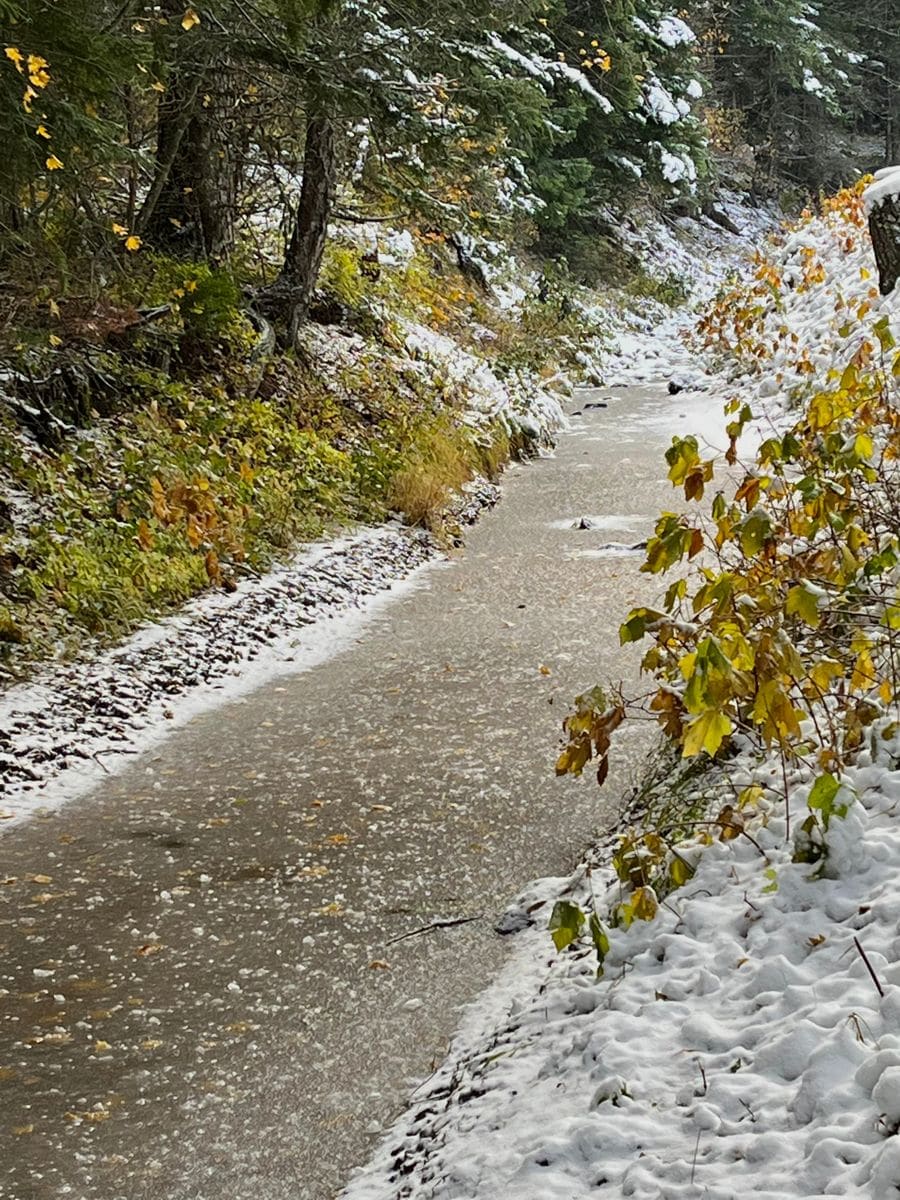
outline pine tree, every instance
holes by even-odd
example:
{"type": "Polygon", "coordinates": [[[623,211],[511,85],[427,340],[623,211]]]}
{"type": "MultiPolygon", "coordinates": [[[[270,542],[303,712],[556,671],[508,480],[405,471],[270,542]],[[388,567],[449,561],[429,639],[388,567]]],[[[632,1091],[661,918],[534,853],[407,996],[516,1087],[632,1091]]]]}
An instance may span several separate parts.
{"type": "Polygon", "coordinates": [[[780,176],[789,175],[806,187],[819,187],[836,169],[831,146],[837,131],[851,127],[855,116],[855,56],[846,39],[846,29],[835,17],[841,4],[812,5],[802,0],[748,0],[744,4],[726,0],[707,0],[692,9],[708,51],[707,69],[714,81],[716,102],[723,108],[739,115],[743,131],[757,158],[756,184],[764,190],[777,189],[780,176]]]}

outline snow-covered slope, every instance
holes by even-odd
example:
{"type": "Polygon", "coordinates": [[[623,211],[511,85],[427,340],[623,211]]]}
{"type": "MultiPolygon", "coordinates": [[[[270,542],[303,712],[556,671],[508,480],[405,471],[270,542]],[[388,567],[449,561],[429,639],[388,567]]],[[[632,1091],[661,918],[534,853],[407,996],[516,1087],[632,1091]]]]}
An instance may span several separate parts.
{"type": "Polygon", "coordinates": [[[867,209],[863,183],[824,201],[821,213],[808,212],[770,247],[762,247],[756,256],[754,286],[748,291],[741,282],[723,290],[699,329],[707,347],[719,352],[733,384],[747,395],[795,403],[814,389],[828,385],[861,350],[872,354],[880,343],[875,327],[886,317],[895,335],[900,331],[900,316],[895,295],[880,295],[872,246],[867,230],[867,209]]]}

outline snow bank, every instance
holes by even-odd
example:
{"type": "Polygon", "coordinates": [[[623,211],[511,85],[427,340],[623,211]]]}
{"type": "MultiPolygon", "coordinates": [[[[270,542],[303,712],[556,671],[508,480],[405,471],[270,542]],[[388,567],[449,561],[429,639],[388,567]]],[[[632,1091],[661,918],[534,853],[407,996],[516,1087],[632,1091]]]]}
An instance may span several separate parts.
{"type": "Polygon", "coordinates": [[[863,194],[863,200],[868,213],[889,199],[893,199],[900,195],[900,166],[887,167],[875,172],[874,182],[866,188],[863,194]]]}
{"type": "Polygon", "coordinates": [[[745,399],[756,394],[772,409],[772,397],[780,394],[787,405],[795,404],[814,389],[828,384],[833,372],[841,372],[856,355],[873,352],[880,340],[876,327],[884,318],[894,337],[900,335],[900,317],[894,297],[880,295],[873,251],[867,230],[867,210],[874,190],[900,186],[900,172],[891,171],[870,187],[861,184],[825,201],[820,214],[806,213],[798,224],[757,255],[754,286],[749,292],[741,283],[723,293],[717,306],[701,325],[707,346],[723,352],[722,362],[745,399]]]}
{"type": "MultiPolygon", "coordinates": [[[[799,1196],[900,1196],[900,1156],[895,1135],[900,1119],[900,968],[898,964],[896,871],[900,858],[898,739],[896,729],[847,776],[858,796],[840,833],[834,824],[834,878],[816,878],[808,865],[792,863],[783,820],[773,815],[752,837],[707,847],[689,884],[671,897],[653,921],[613,930],[600,982],[589,940],[555,958],[536,932],[523,935],[518,986],[511,970],[491,999],[494,1027],[466,1034],[370,1165],[345,1191],[345,1200],[463,1200],[569,1200],[605,1195],[654,1200],[694,1197],[728,1200],[752,1194],[765,1200],[799,1196]],[[858,941],[875,973],[875,984],[857,947],[858,941]],[[842,860],[847,844],[854,847],[852,861],[842,860]]],[[[595,869],[580,898],[596,895],[601,911],[618,898],[618,882],[609,871],[595,869]]],[[[733,772],[772,785],[776,765],[743,763],[733,772]]],[[[733,795],[728,780],[722,780],[721,798],[733,795]]]]}
{"type": "Polygon", "coordinates": [[[501,380],[488,362],[465,350],[453,339],[419,323],[405,322],[405,345],[411,356],[429,369],[438,371],[449,386],[460,391],[465,397],[467,408],[466,417],[472,425],[483,425],[495,420],[501,421],[508,433],[521,432],[530,438],[546,439],[565,424],[565,417],[558,398],[526,375],[514,375],[501,380]]]}
{"type": "Polygon", "coordinates": [[[440,557],[438,547],[425,533],[391,525],[307,548],[261,578],[242,582],[233,594],[213,593],[199,597],[170,618],[149,624],[117,646],[74,662],[49,666],[32,681],[9,688],[0,698],[0,835],[27,818],[49,814],[119,769],[197,714],[237,698],[281,675],[307,670],[343,651],[388,602],[419,582],[425,564],[440,557]]]}

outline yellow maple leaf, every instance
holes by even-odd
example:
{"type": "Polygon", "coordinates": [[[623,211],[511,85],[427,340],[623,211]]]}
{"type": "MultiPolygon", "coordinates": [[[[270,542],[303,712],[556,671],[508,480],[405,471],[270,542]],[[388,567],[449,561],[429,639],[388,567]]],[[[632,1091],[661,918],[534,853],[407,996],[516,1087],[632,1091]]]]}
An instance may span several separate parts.
{"type": "Polygon", "coordinates": [[[189,31],[196,26],[200,24],[200,18],[196,11],[192,8],[188,8],[183,17],[181,23],[182,27],[185,31],[189,31]]]}
{"type": "Polygon", "coordinates": [[[135,252],[139,250],[142,244],[142,239],[136,235],[132,235],[127,237],[124,244],[126,249],[130,252],[135,252]]]}
{"type": "Polygon", "coordinates": [[[14,47],[6,47],[5,52],[6,57],[16,65],[17,70],[22,71],[22,65],[24,61],[24,57],[20,51],[14,47]]]}
{"type": "Polygon", "coordinates": [[[44,124],[40,124],[35,131],[37,135],[45,139],[49,140],[52,136],[44,124]]]}
{"type": "Polygon", "coordinates": [[[729,718],[722,713],[712,710],[707,710],[695,719],[686,729],[683,744],[683,758],[694,757],[704,750],[711,756],[715,754],[724,740],[732,731],[732,724],[729,718]]]}
{"type": "Polygon", "coordinates": [[[873,658],[867,646],[863,645],[859,651],[850,680],[850,692],[862,692],[876,683],[878,678],[873,658]]]}
{"type": "Polygon", "coordinates": [[[46,168],[50,171],[60,170],[64,168],[64,164],[56,155],[50,155],[46,161],[46,168]]]}
{"type": "Polygon", "coordinates": [[[825,658],[812,665],[809,671],[810,678],[817,688],[823,693],[829,691],[833,680],[843,677],[845,673],[845,669],[841,663],[835,660],[825,658]]]}

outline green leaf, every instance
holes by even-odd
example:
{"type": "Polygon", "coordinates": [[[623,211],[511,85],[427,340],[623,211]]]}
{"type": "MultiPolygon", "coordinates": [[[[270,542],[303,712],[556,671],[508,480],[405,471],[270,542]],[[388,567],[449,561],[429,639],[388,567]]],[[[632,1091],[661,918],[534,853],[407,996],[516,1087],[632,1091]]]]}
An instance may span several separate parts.
{"type": "Polygon", "coordinates": [[[755,508],[743,521],[740,528],[740,542],[743,553],[748,557],[752,557],[756,555],[771,535],[771,521],[767,513],[763,509],[755,508]]]}
{"type": "Polygon", "coordinates": [[[555,945],[558,951],[563,951],[577,939],[585,923],[585,914],[579,906],[568,901],[558,900],[554,906],[550,919],[549,928],[555,945]]]}
{"type": "Polygon", "coordinates": [[[824,774],[816,779],[810,792],[808,806],[815,809],[825,810],[830,808],[840,787],[839,781],[832,774],[824,774]]]}
{"type": "Polygon", "coordinates": [[[596,913],[592,913],[589,922],[589,927],[591,935],[598,957],[598,965],[599,969],[598,974],[602,973],[602,965],[606,956],[609,952],[610,946],[608,935],[605,930],[596,913]]]}
{"type": "Polygon", "coordinates": [[[883,352],[887,353],[896,346],[896,340],[891,332],[889,318],[885,315],[876,322],[873,327],[875,332],[878,337],[883,352]]]}
{"type": "Polygon", "coordinates": [[[621,645],[638,641],[644,637],[646,625],[645,618],[641,612],[635,612],[629,618],[620,628],[619,633],[621,645]]]}
{"type": "Polygon", "coordinates": [[[818,609],[818,597],[808,590],[804,585],[800,584],[791,588],[787,594],[785,610],[788,615],[796,615],[810,627],[815,628],[820,624],[820,617],[818,609]]]}
{"type": "Polygon", "coordinates": [[[676,486],[683,484],[687,476],[699,461],[699,445],[696,437],[692,435],[682,439],[674,436],[671,447],[666,451],[665,457],[670,468],[668,476],[672,483],[676,486]]]}
{"type": "Polygon", "coordinates": [[[816,779],[810,792],[808,800],[808,807],[821,813],[823,826],[828,829],[832,816],[844,817],[849,807],[845,804],[836,804],[835,800],[841,788],[841,782],[833,775],[826,773],[816,779]]]}
{"type": "Polygon", "coordinates": [[[667,612],[671,612],[678,601],[683,600],[687,592],[687,580],[682,578],[669,586],[666,593],[663,606],[667,612]]]}
{"type": "Polygon", "coordinates": [[[627,620],[620,628],[619,633],[621,645],[640,640],[644,637],[647,625],[656,622],[663,618],[665,614],[656,610],[645,608],[633,609],[627,620]]]}
{"type": "Polygon", "coordinates": [[[676,855],[672,860],[670,867],[670,875],[672,882],[675,887],[680,887],[691,879],[695,873],[694,868],[682,857],[676,855]]]}

